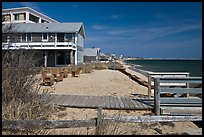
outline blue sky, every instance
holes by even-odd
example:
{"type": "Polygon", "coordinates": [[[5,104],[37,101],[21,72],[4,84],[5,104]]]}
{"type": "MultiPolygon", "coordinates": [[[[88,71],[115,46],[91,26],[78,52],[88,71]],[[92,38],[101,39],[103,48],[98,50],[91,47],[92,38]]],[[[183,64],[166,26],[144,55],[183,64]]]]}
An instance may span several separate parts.
{"type": "Polygon", "coordinates": [[[106,53],[111,53],[119,55],[152,58],[193,58],[202,59],[202,2],[130,2],[2,2],[2,8],[30,7],[60,22],[84,22],[86,37],[84,44],[85,47],[96,47],[101,48],[101,52],[106,53]]]}

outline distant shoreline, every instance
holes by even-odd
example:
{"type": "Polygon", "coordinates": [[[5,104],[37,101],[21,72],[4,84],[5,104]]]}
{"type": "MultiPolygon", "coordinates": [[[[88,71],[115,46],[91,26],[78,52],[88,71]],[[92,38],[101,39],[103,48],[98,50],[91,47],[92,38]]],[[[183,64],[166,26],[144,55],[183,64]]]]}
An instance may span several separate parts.
{"type": "Polygon", "coordinates": [[[193,59],[189,58],[123,58],[124,61],[129,60],[191,60],[196,61],[194,60],[202,61],[202,59],[195,59],[191,58],[193,59]]]}
{"type": "Polygon", "coordinates": [[[123,62],[127,63],[136,68],[139,69],[147,71],[156,72],[189,72],[190,74],[190,76],[202,76],[202,60],[187,60],[178,59],[180,60],[172,59],[126,59],[128,60],[123,59],[123,62]]]}

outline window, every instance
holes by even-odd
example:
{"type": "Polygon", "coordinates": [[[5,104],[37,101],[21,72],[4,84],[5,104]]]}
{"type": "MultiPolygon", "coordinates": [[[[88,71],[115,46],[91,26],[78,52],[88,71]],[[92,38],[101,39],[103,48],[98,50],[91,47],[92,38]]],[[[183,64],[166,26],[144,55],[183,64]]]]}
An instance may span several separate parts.
{"type": "Polygon", "coordinates": [[[22,41],[25,42],[26,40],[26,33],[23,33],[22,36],[22,41]]]}
{"type": "Polygon", "coordinates": [[[64,34],[64,39],[65,41],[72,42],[73,38],[73,34],[69,33],[65,33],[67,34],[64,34]]]}
{"type": "Polygon", "coordinates": [[[26,18],[26,14],[25,13],[21,13],[19,14],[14,14],[14,20],[25,20],[26,18]]]}
{"type": "Polygon", "coordinates": [[[2,21],[10,21],[11,20],[11,16],[9,14],[7,15],[2,15],[2,21]]]}
{"type": "Polygon", "coordinates": [[[19,20],[26,20],[26,14],[24,13],[20,14],[19,15],[19,20]]]}
{"type": "Polygon", "coordinates": [[[3,34],[2,36],[2,40],[3,42],[7,42],[7,38],[8,40],[7,35],[8,34],[3,34]]]}
{"type": "Polygon", "coordinates": [[[57,61],[56,59],[57,63],[56,61],[57,65],[65,65],[66,63],[66,52],[64,51],[57,51],[57,61]]]}
{"type": "Polygon", "coordinates": [[[31,41],[31,33],[27,33],[27,41],[31,41]]]}
{"type": "Polygon", "coordinates": [[[29,20],[34,22],[37,23],[39,22],[39,18],[31,14],[29,14],[29,20]]]}
{"type": "Polygon", "coordinates": [[[42,23],[50,23],[47,21],[42,19],[41,22],[42,23]]]}
{"type": "Polygon", "coordinates": [[[43,33],[42,37],[42,41],[47,41],[48,39],[48,34],[47,33],[43,33]]]}
{"type": "Polygon", "coordinates": [[[19,20],[19,14],[14,14],[14,20],[19,20]]]}

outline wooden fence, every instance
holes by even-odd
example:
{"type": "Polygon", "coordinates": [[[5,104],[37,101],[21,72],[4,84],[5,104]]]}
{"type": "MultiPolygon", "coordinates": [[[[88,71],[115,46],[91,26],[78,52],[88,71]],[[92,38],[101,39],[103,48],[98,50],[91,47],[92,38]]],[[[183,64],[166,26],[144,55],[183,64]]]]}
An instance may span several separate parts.
{"type": "Polygon", "coordinates": [[[99,129],[101,125],[107,122],[125,122],[132,123],[151,122],[172,122],[191,121],[202,121],[202,116],[115,116],[103,117],[102,113],[102,109],[100,106],[97,110],[97,116],[98,117],[87,120],[2,120],[2,130],[15,130],[20,131],[24,129],[49,129],[68,128],[87,127],[96,126],[96,134],[98,134],[99,129]]]}
{"type": "MultiPolygon", "coordinates": [[[[162,77],[189,77],[189,74],[191,73],[185,72],[147,72],[148,76],[148,97],[151,98],[152,92],[151,94],[152,81],[154,77],[159,77],[157,76],[162,77]]],[[[174,83],[173,86],[178,86],[176,85],[180,86],[179,85],[174,83]]],[[[169,82],[168,85],[172,85],[172,83],[170,84],[169,82]]],[[[186,84],[187,87],[190,85],[186,84]]],[[[182,85],[184,84],[179,84],[182,85]]]]}
{"type": "MultiPolygon", "coordinates": [[[[181,96],[183,94],[201,94],[202,96],[202,87],[200,88],[188,88],[190,87],[183,88],[173,87],[175,88],[165,87],[160,84],[163,83],[201,83],[202,85],[202,77],[185,77],[181,78],[169,77],[154,77],[154,111],[156,115],[160,115],[161,113],[161,106],[166,106],[166,108],[171,108],[168,110],[174,110],[182,112],[186,111],[187,114],[188,110],[192,112],[190,113],[202,113],[202,98],[197,97],[193,96],[191,97],[181,96]],[[176,96],[174,97],[161,97],[160,94],[162,93],[179,94],[180,96],[180,97],[176,96]]],[[[172,113],[174,112],[169,112],[172,113]]]]}

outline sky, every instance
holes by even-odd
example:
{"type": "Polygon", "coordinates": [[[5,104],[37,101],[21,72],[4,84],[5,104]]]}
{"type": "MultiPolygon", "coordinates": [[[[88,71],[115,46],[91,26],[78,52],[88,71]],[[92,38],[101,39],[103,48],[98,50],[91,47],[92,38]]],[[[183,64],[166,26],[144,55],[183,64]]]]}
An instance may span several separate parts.
{"type": "Polygon", "coordinates": [[[85,29],[86,38],[84,41],[84,47],[89,48],[91,47],[100,48],[102,53],[106,53],[127,56],[149,58],[191,58],[202,59],[202,2],[2,2],[2,9],[21,7],[29,7],[46,15],[60,22],[83,22],[85,29]]]}

